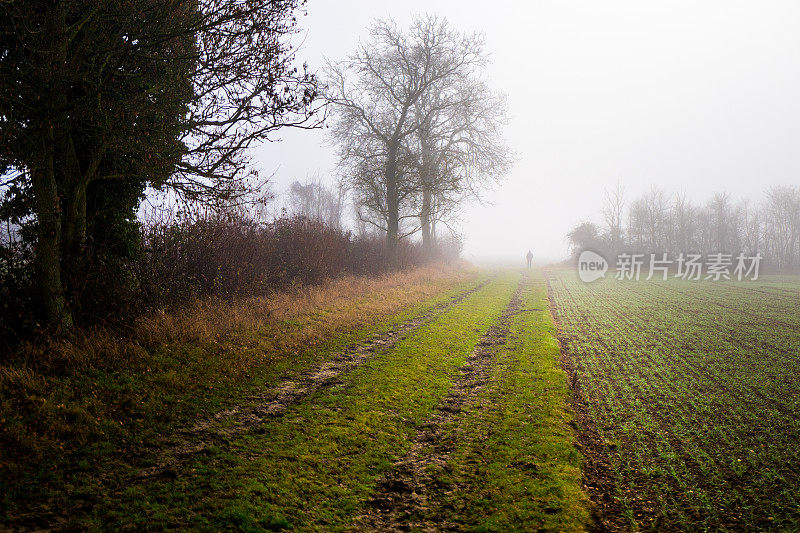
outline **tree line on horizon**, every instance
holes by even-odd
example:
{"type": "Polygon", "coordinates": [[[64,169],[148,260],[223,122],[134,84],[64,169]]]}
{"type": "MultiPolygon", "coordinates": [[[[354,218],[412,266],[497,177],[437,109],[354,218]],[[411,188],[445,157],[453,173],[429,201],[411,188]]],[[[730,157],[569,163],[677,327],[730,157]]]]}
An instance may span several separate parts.
{"type": "Polygon", "coordinates": [[[593,250],[612,260],[620,253],[669,254],[673,259],[682,253],[762,255],[764,266],[774,271],[787,272],[800,272],[800,187],[776,186],[769,188],[760,201],[746,199],[736,202],[728,192],[717,193],[703,205],[690,200],[685,193],[669,194],[656,187],[628,203],[622,187],[618,184],[615,189],[606,189],[601,209],[603,220],[602,224],[586,221],[577,225],[567,235],[573,255],[583,250],[593,250]]]}

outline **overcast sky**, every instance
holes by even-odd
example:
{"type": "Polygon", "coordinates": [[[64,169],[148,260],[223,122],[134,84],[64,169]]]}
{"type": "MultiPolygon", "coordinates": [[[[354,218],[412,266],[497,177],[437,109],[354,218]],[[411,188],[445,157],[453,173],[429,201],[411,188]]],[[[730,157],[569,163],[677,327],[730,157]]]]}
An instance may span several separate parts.
{"type": "MultiPolygon", "coordinates": [[[[484,32],[492,60],[488,79],[508,96],[511,120],[506,137],[520,159],[501,187],[485,196],[491,205],[469,205],[462,218],[467,258],[521,258],[530,247],[540,260],[560,259],[567,255],[566,233],[581,220],[600,221],[599,207],[604,190],[622,181],[629,201],[654,185],[704,201],[717,191],[726,190],[738,198],[760,199],[769,184],[800,185],[800,1],[598,1],[406,0],[398,3],[375,0],[309,0],[298,55],[314,70],[321,69],[324,56],[337,61],[352,51],[375,17],[392,17],[404,26],[415,13],[436,12],[460,30],[484,32]]],[[[281,194],[292,180],[318,173],[335,182],[335,159],[322,131],[280,131],[281,142],[256,147],[256,164],[264,173],[274,173],[274,189],[281,194]]]]}

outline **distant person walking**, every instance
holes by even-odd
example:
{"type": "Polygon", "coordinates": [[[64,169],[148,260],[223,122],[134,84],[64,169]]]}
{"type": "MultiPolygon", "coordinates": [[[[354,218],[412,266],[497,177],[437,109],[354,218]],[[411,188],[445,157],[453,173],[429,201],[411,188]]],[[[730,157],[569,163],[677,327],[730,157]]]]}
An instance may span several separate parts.
{"type": "Polygon", "coordinates": [[[526,256],[528,269],[529,268],[531,268],[533,256],[532,251],[529,250],[526,256]]]}

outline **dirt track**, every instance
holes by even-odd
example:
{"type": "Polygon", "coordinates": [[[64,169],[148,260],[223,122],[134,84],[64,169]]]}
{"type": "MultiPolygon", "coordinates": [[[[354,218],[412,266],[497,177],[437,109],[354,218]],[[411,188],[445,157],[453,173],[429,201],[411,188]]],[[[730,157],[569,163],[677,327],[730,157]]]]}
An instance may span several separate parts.
{"type": "Polygon", "coordinates": [[[440,516],[435,522],[431,520],[430,503],[435,494],[447,491],[450,487],[442,486],[431,476],[429,466],[445,467],[453,445],[452,440],[446,438],[444,429],[464,410],[475,403],[479,394],[488,382],[491,368],[495,364],[498,347],[504,345],[509,331],[510,320],[520,310],[522,290],[529,279],[525,276],[521,280],[518,287],[504,311],[495,324],[489,328],[463,366],[451,389],[428,420],[421,425],[412,440],[410,449],[378,483],[377,492],[367,506],[367,512],[358,517],[354,529],[361,531],[383,531],[394,532],[417,531],[440,531],[456,525],[443,523],[440,516]]]}

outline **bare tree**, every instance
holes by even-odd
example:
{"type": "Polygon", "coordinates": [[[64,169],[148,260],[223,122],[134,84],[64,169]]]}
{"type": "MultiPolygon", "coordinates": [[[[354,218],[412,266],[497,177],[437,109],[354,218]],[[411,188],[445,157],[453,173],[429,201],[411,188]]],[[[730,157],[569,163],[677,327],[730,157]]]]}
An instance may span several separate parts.
{"type": "Polygon", "coordinates": [[[606,189],[604,192],[604,201],[602,211],[605,224],[605,232],[610,246],[613,253],[617,253],[621,250],[624,238],[622,217],[623,217],[625,203],[624,198],[624,187],[619,179],[613,190],[606,189]]]}
{"type": "Polygon", "coordinates": [[[330,227],[335,228],[341,228],[344,203],[344,192],[341,186],[334,190],[323,183],[318,175],[303,182],[295,181],[290,185],[288,202],[290,210],[293,214],[298,215],[321,222],[330,227]]]}
{"type": "Polygon", "coordinates": [[[713,249],[705,250],[709,252],[727,252],[731,253],[739,249],[740,242],[741,222],[741,215],[737,208],[732,205],[730,195],[725,192],[715,194],[707,206],[709,227],[711,234],[710,243],[713,249]]]}
{"type": "Polygon", "coordinates": [[[632,203],[629,214],[629,223],[628,232],[630,236],[630,244],[639,250],[646,250],[654,252],[661,251],[667,251],[669,247],[668,203],[665,194],[660,189],[653,187],[647,194],[632,203]]]}
{"type": "Polygon", "coordinates": [[[407,155],[403,153],[403,142],[416,132],[424,121],[413,119],[414,107],[424,95],[437,90],[447,80],[482,62],[482,42],[473,36],[463,35],[450,29],[446,21],[433,16],[415,18],[407,31],[400,30],[394,21],[376,20],[370,31],[370,39],[345,61],[328,65],[327,74],[329,87],[328,98],[333,110],[332,138],[337,145],[341,166],[354,192],[355,199],[360,202],[368,220],[385,231],[389,248],[392,254],[400,237],[401,221],[403,214],[403,202],[412,197],[415,186],[407,155]]]}
{"type": "Polygon", "coordinates": [[[750,201],[746,200],[740,204],[740,212],[742,216],[742,245],[743,247],[741,251],[753,254],[763,250],[764,242],[764,235],[763,220],[761,212],[757,209],[753,208],[750,201]]]}
{"type": "Polygon", "coordinates": [[[671,241],[671,247],[670,251],[674,253],[688,253],[693,251],[696,246],[696,223],[697,209],[688,199],[685,193],[676,193],[674,197],[670,215],[671,241]]]}
{"type": "Polygon", "coordinates": [[[777,268],[788,269],[800,263],[800,191],[786,186],[770,188],[767,192],[767,199],[765,207],[766,227],[765,237],[772,260],[777,268]]]}

